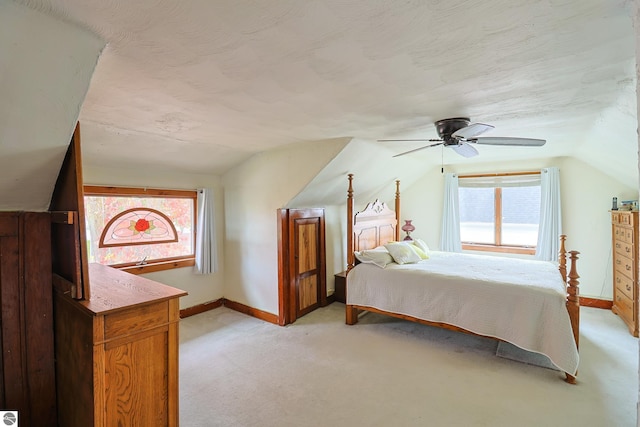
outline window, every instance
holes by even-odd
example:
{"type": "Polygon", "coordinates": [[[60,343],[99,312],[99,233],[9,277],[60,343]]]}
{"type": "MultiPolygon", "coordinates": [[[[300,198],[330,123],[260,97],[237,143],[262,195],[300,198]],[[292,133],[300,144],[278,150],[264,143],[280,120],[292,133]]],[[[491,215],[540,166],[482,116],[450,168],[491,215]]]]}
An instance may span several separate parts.
{"type": "Polygon", "coordinates": [[[521,173],[459,176],[460,237],[463,249],[518,253],[523,254],[535,254],[540,218],[540,174],[536,172],[521,173]]]}
{"type": "Polygon", "coordinates": [[[135,273],[149,272],[194,265],[195,239],[195,219],[197,191],[190,191],[88,186],[84,186],[89,262],[95,262],[123,269],[135,273]]]}

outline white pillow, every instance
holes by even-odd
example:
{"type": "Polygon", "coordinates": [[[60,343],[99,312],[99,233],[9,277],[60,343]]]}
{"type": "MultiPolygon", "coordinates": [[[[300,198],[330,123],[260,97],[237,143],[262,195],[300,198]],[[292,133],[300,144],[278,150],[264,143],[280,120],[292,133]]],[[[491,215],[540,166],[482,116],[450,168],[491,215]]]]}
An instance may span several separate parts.
{"type": "Polygon", "coordinates": [[[430,251],[430,250],[426,243],[421,239],[413,239],[412,243],[417,247],[421,249],[424,253],[428,255],[430,251]]]}
{"type": "Polygon", "coordinates": [[[413,249],[412,245],[404,243],[399,242],[395,242],[384,245],[393,259],[397,264],[401,264],[416,263],[422,260],[419,254],[413,249]]]}
{"type": "Polygon", "coordinates": [[[359,251],[354,252],[355,257],[362,263],[370,263],[382,268],[389,264],[393,262],[393,258],[389,253],[384,247],[374,249],[366,250],[358,252],[359,251]]]}

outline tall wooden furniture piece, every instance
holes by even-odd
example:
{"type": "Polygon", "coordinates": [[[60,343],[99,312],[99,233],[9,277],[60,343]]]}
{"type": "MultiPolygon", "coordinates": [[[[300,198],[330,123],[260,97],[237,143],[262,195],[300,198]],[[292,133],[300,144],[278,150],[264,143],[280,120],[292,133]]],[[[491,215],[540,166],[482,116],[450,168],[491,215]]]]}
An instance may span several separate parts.
{"type": "Polygon", "coordinates": [[[19,424],[26,426],[56,426],[56,404],[54,358],[53,311],[51,284],[50,216],[48,212],[1,212],[0,218],[0,410],[18,410],[19,424]]]}
{"type": "Polygon", "coordinates": [[[59,292],[55,293],[59,408],[59,426],[110,426],[129,425],[152,426],[178,426],[178,344],[179,298],[187,293],[129,273],[98,264],[90,264],[91,300],[76,301],[59,292]]]}
{"type": "Polygon", "coordinates": [[[613,302],[612,311],[619,316],[627,325],[630,332],[634,337],[638,337],[639,333],[638,308],[638,297],[639,293],[638,286],[638,211],[611,211],[612,222],[613,268],[613,302]]]}
{"type": "Polygon", "coordinates": [[[64,161],[51,202],[55,333],[55,368],[58,409],[58,425],[68,427],[109,426],[177,426],[179,421],[178,406],[178,344],[179,298],[187,292],[99,264],[88,264],[86,247],[79,132],[77,128],[64,161]]]}

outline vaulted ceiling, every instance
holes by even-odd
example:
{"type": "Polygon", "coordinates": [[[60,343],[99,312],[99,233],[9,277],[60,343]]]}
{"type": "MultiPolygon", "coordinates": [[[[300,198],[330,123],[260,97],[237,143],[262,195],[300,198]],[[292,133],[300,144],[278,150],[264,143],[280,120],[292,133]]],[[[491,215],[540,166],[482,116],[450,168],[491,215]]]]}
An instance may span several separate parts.
{"type": "MultiPolygon", "coordinates": [[[[433,122],[442,118],[463,116],[496,126],[489,136],[515,136],[547,139],[545,147],[536,148],[477,147],[481,155],[469,160],[447,152],[447,162],[489,161],[536,157],[575,156],[631,184],[637,183],[637,141],[635,49],[631,2],[618,0],[415,0],[400,1],[344,0],[199,0],[178,2],[170,0],[21,0],[20,3],[85,27],[107,41],[81,111],[84,163],[141,168],[163,166],[186,172],[223,174],[255,153],[290,144],[344,137],[371,142],[392,153],[419,147],[421,143],[376,143],[383,138],[436,138],[433,122]]],[[[439,149],[411,154],[431,165],[442,161],[439,149]]]]}

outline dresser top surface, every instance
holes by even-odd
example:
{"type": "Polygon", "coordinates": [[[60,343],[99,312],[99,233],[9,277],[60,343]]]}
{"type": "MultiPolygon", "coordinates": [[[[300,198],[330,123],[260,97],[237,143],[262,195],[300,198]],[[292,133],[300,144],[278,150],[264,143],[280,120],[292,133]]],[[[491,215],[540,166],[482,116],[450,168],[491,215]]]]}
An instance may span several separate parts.
{"type": "Polygon", "coordinates": [[[180,297],[187,295],[185,291],[153,281],[149,279],[121,271],[117,269],[99,264],[91,263],[89,267],[89,277],[91,290],[90,299],[78,302],[85,308],[96,314],[103,314],[114,311],[180,297]]]}

